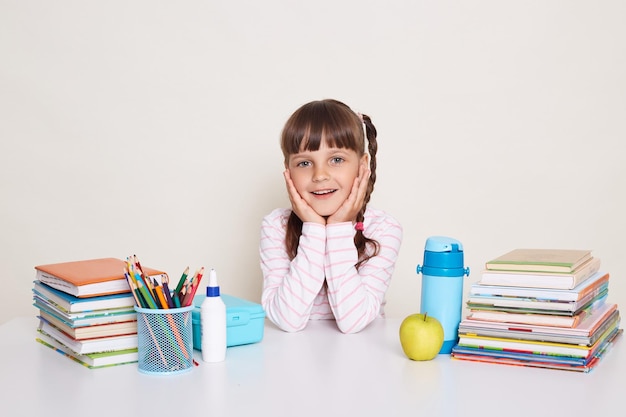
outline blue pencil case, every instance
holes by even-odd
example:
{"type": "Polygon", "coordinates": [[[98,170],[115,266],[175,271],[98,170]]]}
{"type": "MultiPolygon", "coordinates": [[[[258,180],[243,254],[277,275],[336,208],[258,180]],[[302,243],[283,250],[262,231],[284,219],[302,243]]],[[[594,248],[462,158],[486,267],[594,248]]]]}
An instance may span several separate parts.
{"type": "MultiPolygon", "coordinates": [[[[229,347],[255,343],[259,342],[263,339],[265,313],[261,305],[253,302],[225,294],[220,295],[226,306],[227,334],[227,346],[229,347]]],[[[192,311],[192,322],[193,344],[194,349],[201,350],[200,307],[207,295],[202,294],[195,296],[193,301],[194,307],[192,311]]]]}

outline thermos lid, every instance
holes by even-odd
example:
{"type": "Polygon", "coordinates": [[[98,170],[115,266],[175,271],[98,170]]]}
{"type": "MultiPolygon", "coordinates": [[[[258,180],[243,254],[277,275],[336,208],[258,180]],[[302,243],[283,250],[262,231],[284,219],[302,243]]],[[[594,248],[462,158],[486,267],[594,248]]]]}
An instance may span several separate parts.
{"type": "Polygon", "coordinates": [[[442,236],[432,236],[427,239],[425,247],[423,267],[418,265],[417,272],[421,272],[425,275],[442,276],[456,276],[469,275],[469,270],[464,268],[464,259],[462,243],[453,238],[442,236]]]}
{"type": "MultiPolygon", "coordinates": [[[[425,250],[431,252],[452,252],[457,253],[463,251],[463,247],[461,242],[453,238],[442,236],[431,236],[426,240],[425,250]]],[[[462,252],[461,257],[462,259],[462,252]]]]}

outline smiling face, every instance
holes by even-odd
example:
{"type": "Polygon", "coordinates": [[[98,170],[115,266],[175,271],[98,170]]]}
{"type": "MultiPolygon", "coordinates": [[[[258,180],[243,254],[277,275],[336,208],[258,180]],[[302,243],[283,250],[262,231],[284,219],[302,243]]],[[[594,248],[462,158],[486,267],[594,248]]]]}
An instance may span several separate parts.
{"type": "Polygon", "coordinates": [[[321,216],[329,216],[336,212],[350,194],[355,178],[359,175],[359,165],[365,161],[366,155],[360,156],[354,151],[349,149],[328,147],[326,141],[322,140],[319,149],[314,151],[308,150],[302,150],[298,153],[290,155],[286,162],[286,166],[296,189],[302,198],[321,216]]]}

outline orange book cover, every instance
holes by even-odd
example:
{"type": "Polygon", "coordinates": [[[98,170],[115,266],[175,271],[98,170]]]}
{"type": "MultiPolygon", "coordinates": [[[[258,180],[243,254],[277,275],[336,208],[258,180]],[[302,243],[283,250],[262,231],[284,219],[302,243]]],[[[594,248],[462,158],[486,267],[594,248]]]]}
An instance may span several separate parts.
{"type": "MultiPolygon", "coordinates": [[[[89,297],[117,293],[130,292],[130,288],[124,275],[125,261],[115,258],[100,258],[41,265],[35,266],[36,272],[36,279],[52,287],[78,297],[89,297]]],[[[143,266],[144,273],[150,276],[166,275],[166,272],[143,266]]]]}

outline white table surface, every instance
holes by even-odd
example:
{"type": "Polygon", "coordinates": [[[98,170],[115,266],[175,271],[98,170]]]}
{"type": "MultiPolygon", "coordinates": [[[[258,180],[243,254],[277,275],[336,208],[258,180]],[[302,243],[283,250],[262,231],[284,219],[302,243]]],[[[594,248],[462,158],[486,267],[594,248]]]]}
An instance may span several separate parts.
{"type": "Polygon", "coordinates": [[[400,320],[379,319],[359,334],[342,335],[332,321],[312,322],[300,333],[285,333],[266,321],[264,339],[258,344],[228,348],[226,361],[219,363],[203,363],[199,351],[194,351],[200,366],[185,374],[159,376],[138,373],[136,364],[91,370],[75,363],[35,341],[37,322],[35,317],[22,317],[0,325],[0,349],[3,365],[0,375],[0,403],[5,416],[108,416],[319,416],[539,416],[626,416],[622,401],[626,396],[626,345],[621,337],[594,371],[587,374],[565,371],[468,362],[451,359],[449,355],[440,355],[432,361],[417,362],[407,359],[401,350],[398,334],[400,320]]]}

